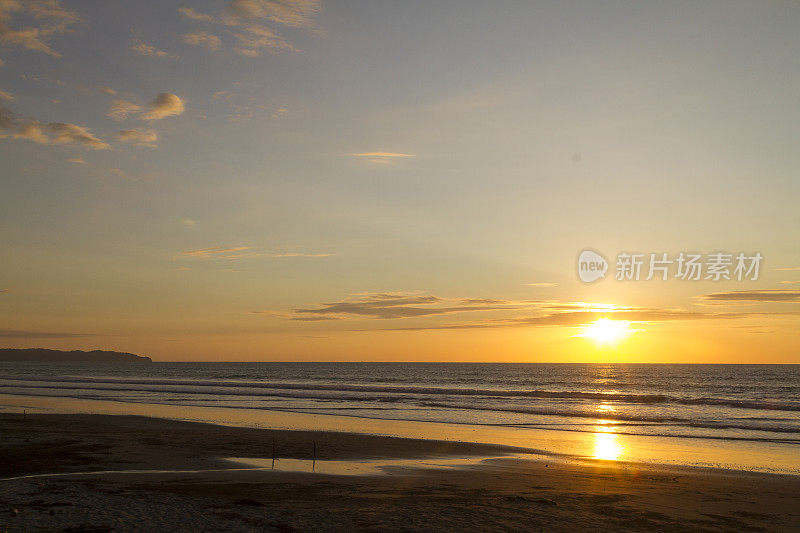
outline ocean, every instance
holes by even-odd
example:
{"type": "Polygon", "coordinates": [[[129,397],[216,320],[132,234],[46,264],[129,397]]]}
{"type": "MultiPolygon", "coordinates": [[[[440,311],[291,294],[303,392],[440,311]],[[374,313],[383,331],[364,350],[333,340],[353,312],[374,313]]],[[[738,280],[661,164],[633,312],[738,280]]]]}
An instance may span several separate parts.
{"type": "Polygon", "coordinates": [[[124,402],[336,415],[365,419],[398,420],[577,432],[700,438],[800,445],[800,365],[499,364],[443,363],[155,363],[149,364],[91,363],[0,363],[0,394],[75,398],[124,402]]]}

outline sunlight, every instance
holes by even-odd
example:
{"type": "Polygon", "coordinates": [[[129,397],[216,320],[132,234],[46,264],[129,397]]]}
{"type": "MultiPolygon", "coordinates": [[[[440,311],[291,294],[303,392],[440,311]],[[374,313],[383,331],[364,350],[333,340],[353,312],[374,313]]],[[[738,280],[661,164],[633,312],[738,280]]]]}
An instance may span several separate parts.
{"type": "Polygon", "coordinates": [[[603,318],[585,326],[581,332],[574,336],[592,339],[598,344],[604,345],[613,344],[629,336],[636,331],[630,327],[630,321],[614,320],[603,318]]]}
{"type": "Polygon", "coordinates": [[[601,428],[600,432],[595,433],[595,437],[593,457],[597,459],[608,460],[618,460],[621,456],[624,450],[623,446],[619,444],[617,435],[613,433],[607,432],[608,428],[601,428]]]}
{"type": "Polygon", "coordinates": [[[610,413],[616,411],[615,407],[614,406],[607,402],[602,402],[596,406],[596,410],[599,412],[606,413],[610,413]]]}

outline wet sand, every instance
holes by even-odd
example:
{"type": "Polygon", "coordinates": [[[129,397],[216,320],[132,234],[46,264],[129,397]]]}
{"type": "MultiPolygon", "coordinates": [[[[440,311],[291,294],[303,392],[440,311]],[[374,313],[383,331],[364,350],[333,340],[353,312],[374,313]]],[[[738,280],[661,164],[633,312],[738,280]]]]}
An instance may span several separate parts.
{"type": "Polygon", "coordinates": [[[0,413],[0,531],[220,531],[333,531],[438,530],[483,531],[545,530],[552,531],[598,530],[603,531],[790,531],[800,529],[800,477],[795,476],[680,467],[663,467],[611,461],[571,460],[553,456],[519,456],[520,448],[327,432],[251,429],[133,416],[42,414],[26,416],[0,413]],[[315,448],[317,460],[405,459],[471,457],[473,462],[460,468],[425,469],[395,466],[378,475],[333,475],[265,470],[245,471],[225,457],[271,458],[274,439],[277,458],[312,459],[315,448]],[[209,470],[224,469],[216,472],[75,474],[88,471],[129,470],[209,470]],[[48,473],[73,473],[59,477],[7,478],[48,473]],[[476,463],[482,456],[496,458],[476,463]]]}

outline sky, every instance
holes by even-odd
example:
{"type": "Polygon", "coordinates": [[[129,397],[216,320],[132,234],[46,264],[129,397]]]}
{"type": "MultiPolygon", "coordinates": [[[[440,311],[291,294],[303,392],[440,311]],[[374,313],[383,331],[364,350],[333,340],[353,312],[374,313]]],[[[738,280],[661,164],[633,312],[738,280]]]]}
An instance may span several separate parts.
{"type": "Polygon", "coordinates": [[[800,100],[800,3],[793,1],[375,1],[269,0],[183,1],[0,0],[0,345],[12,347],[125,350],[161,360],[279,361],[427,361],[800,363],[800,100]],[[606,276],[588,283],[580,279],[578,256],[587,249],[606,260],[606,276]],[[682,279],[677,272],[679,255],[700,255],[700,279],[682,279]],[[640,280],[626,274],[622,254],[643,254],[640,280]],[[760,254],[758,275],[735,271],[739,254],[746,260],[760,254]],[[650,263],[664,255],[670,264],[647,281],[650,263]]]}

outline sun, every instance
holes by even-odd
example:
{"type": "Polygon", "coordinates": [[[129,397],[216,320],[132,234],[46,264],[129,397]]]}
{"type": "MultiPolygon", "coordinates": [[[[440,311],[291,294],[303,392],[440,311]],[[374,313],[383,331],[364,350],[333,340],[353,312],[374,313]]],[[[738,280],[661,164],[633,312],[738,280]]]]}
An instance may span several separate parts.
{"type": "Polygon", "coordinates": [[[603,318],[596,321],[585,326],[580,333],[574,336],[588,338],[593,340],[597,343],[603,345],[613,344],[629,336],[637,330],[631,328],[629,321],[619,320],[614,320],[603,318]]]}

